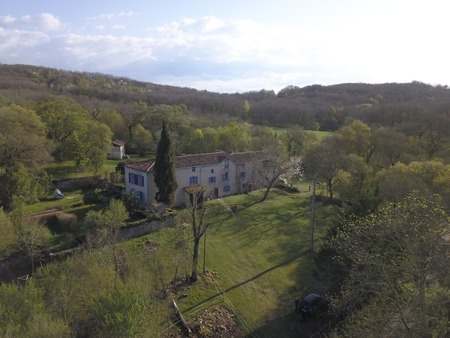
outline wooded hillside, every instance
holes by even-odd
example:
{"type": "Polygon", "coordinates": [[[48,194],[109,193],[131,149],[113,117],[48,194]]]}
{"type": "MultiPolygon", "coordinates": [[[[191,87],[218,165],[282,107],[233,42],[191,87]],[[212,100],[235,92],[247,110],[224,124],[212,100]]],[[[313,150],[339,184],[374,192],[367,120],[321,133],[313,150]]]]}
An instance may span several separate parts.
{"type": "Polygon", "coordinates": [[[219,122],[231,117],[254,124],[282,127],[298,124],[304,128],[330,131],[339,129],[348,118],[357,118],[365,122],[391,126],[401,124],[412,118],[439,116],[447,116],[450,105],[450,90],[445,86],[433,86],[419,82],[375,84],[352,83],[327,86],[312,85],[301,88],[293,85],[288,86],[278,92],[262,89],[244,93],[222,94],[207,91],[148,83],[96,73],[77,73],[48,68],[22,65],[0,65],[0,94],[4,102],[25,105],[31,101],[40,101],[51,95],[60,95],[72,97],[86,109],[98,109],[101,105],[119,109],[140,102],[149,106],[162,105],[183,105],[191,113],[197,116],[220,118],[219,122]]]}

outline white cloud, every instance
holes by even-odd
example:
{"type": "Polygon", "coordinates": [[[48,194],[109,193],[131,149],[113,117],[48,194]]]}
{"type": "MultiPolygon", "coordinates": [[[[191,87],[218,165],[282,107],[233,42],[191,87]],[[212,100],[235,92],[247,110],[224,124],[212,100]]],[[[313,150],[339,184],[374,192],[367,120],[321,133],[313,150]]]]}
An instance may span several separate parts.
{"type": "Polygon", "coordinates": [[[6,15],[8,16],[4,16],[0,17],[0,23],[6,25],[10,25],[15,24],[13,23],[17,21],[18,20],[10,15],[6,15]]]}
{"type": "MultiPolygon", "coordinates": [[[[204,88],[214,88],[221,91],[245,91],[245,88],[281,88],[292,83],[298,83],[300,78],[305,78],[306,67],[311,67],[319,62],[315,54],[322,46],[316,42],[320,34],[309,34],[298,27],[290,26],[267,26],[251,20],[241,20],[225,21],[213,16],[197,19],[187,18],[150,29],[147,37],[83,34],[68,33],[45,39],[35,40],[34,45],[41,43],[41,48],[52,55],[53,60],[58,58],[71,67],[76,67],[80,70],[105,72],[109,73],[117,71],[138,74],[140,80],[146,80],[143,76],[148,75],[147,80],[204,88]]],[[[57,66],[64,68],[60,60],[57,66]]],[[[50,19],[47,28],[52,27],[50,19]]],[[[119,15],[110,15],[111,19],[119,15]]]]}
{"type": "Polygon", "coordinates": [[[111,29],[116,30],[124,30],[128,27],[125,25],[115,25],[111,27],[111,29]]]}
{"type": "Polygon", "coordinates": [[[115,20],[119,18],[126,17],[130,17],[138,15],[140,13],[133,11],[127,11],[129,12],[110,13],[101,14],[101,15],[89,18],[92,20],[106,20],[110,21],[115,20]]]}
{"type": "MultiPolygon", "coordinates": [[[[172,59],[178,55],[198,60],[214,61],[219,63],[252,62],[256,64],[277,65],[298,65],[310,64],[315,58],[311,53],[318,47],[313,35],[300,27],[288,26],[276,26],[264,25],[255,21],[248,20],[223,21],[215,17],[205,17],[201,19],[184,19],[180,21],[171,23],[149,30],[149,35],[154,39],[162,58],[170,57],[172,59]]],[[[154,52],[158,57],[158,51],[154,52]]]]}
{"type": "Polygon", "coordinates": [[[50,40],[49,36],[42,32],[36,32],[13,30],[7,30],[0,28],[0,35],[2,43],[0,45],[0,49],[3,53],[12,52],[17,49],[25,47],[34,47],[39,46],[46,43],[50,40]]]}
{"type": "Polygon", "coordinates": [[[70,34],[61,38],[61,42],[64,46],[64,50],[67,56],[80,65],[87,64],[91,67],[94,65],[99,69],[106,70],[110,67],[115,68],[125,67],[127,64],[139,61],[150,61],[154,60],[152,53],[152,43],[151,39],[146,39],[124,36],[102,35],[90,35],[70,34]]]}
{"type": "MultiPolygon", "coordinates": [[[[330,10],[325,20],[284,20],[276,24],[248,19],[223,20],[217,16],[209,16],[176,20],[148,29],[146,36],[141,36],[146,21],[139,23],[137,17],[140,13],[132,11],[105,14],[89,18],[89,26],[97,28],[85,34],[87,27],[63,22],[53,14],[48,13],[32,16],[14,17],[10,15],[0,17],[0,62],[15,63],[30,63],[82,71],[96,71],[132,77],[140,80],[212,90],[231,92],[262,89],[280,89],[290,84],[305,85],[316,83],[326,84],[357,81],[370,82],[407,81],[415,80],[430,81],[432,74],[441,74],[440,79],[450,78],[448,67],[437,70],[433,68],[446,63],[450,56],[449,48],[445,45],[445,12],[441,13],[439,22],[425,22],[419,7],[409,6],[406,18],[398,16],[398,7],[393,14],[385,11],[387,6],[373,7],[361,4],[362,8],[355,12],[345,11],[335,14],[330,10]]],[[[439,78],[435,76],[435,83],[439,83],[439,78]]]]}
{"type": "Polygon", "coordinates": [[[53,14],[45,13],[41,13],[37,18],[37,23],[40,28],[45,31],[54,31],[59,29],[63,26],[59,19],[52,15],[53,14]]]}
{"type": "Polygon", "coordinates": [[[27,30],[46,31],[55,31],[60,29],[63,27],[62,23],[58,18],[53,15],[49,13],[43,13],[35,16],[27,15],[17,18],[16,18],[9,15],[7,16],[0,17],[0,24],[2,24],[4,28],[11,29],[27,30]]]}

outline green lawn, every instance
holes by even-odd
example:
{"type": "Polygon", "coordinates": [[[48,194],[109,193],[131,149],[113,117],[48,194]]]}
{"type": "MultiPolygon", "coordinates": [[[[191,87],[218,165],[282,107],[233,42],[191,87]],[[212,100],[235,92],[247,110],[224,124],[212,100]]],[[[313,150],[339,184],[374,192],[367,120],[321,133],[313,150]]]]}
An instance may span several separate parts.
{"type": "MultiPolygon", "coordinates": [[[[53,163],[43,168],[53,179],[61,179],[76,178],[94,176],[95,172],[90,168],[84,167],[82,166],[77,169],[74,161],[67,161],[60,163],[53,163]]],[[[115,172],[116,167],[118,163],[126,161],[113,160],[107,159],[97,174],[103,177],[106,173],[115,172]]],[[[141,158],[131,159],[135,161],[141,160],[141,158]]]]}
{"type": "Polygon", "coordinates": [[[333,132],[327,131],[306,131],[315,135],[319,141],[321,141],[325,138],[330,136],[333,135],[333,132]]]}
{"type": "Polygon", "coordinates": [[[64,193],[65,197],[62,199],[57,199],[52,196],[54,195],[48,195],[46,199],[39,201],[29,205],[24,205],[24,210],[25,214],[27,214],[39,212],[52,209],[56,209],[60,210],[71,211],[84,207],[83,203],[82,190],[75,190],[77,191],[66,192],[64,193]]]}
{"type": "MultiPolygon", "coordinates": [[[[320,292],[326,291],[324,285],[314,279],[313,273],[314,265],[314,253],[309,252],[310,197],[308,192],[299,194],[284,194],[274,190],[265,202],[255,203],[262,192],[224,198],[224,202],[238,207],[238,212],[232,216],[217,200],[209,202],[208,213],[213,224],[207,231],[207,253],[206,264],[207,270],[214,273],[208,284],[200,283],[198,287],[190,288],[188,297],[179,301],[179,306],[188,320],[192,319],[207,307],[216,304],[223,304],[233,311],[248,334],[260,337],[288,337],[297,336],[307,328],[293,314],[294,299],[311,291],[320,292]]],[[[322,207],[317,211],[316,236],[315,250],[320,246],[321,238],[331,223],[332,209],[328,207],[322,207]]]]}
{"type": "MultiPolygon", "coordinates": [[[[309,252],[310,194],[307,183],[301,183],[301,194],[289,194],[273,189],[265,202],[258,202],[264,191],[256,191],[246,195],[231,196],[220,200],[207,201],[207,215],[212,224],[207,232],[206,257],[207,278],[201,280],[196,284],[183,290],[188,296],[177,301],[183,314],[188,321],[192,320],[205,309],[218,304],[224,305],[234,313],[240,324],[247,334],[259,337],[298,337],[317,330],[316,322],[307,323],[299,321],[294,314],[294,300],[312,291],[321,293],[326,292],[326,286],[314,278],[314,252],[309,252]],[[225,208],[224,204],[236,207],[238,213],[232,214],[225,208]]],[[[190,261],[189,253],[182,249],[184,240],[192,234],[189,226],[166,229],[122,243],[129,254],[142,253],[149,245],[157,248],[145,255],[146,264],[154,271],[154,277],[147,283],[155,283],[161,288],[175,277],[183,277],[190,273],[189,267],[190,261]]],[[[83,205],[81,191],[69,192],[63,200],[50,200],[31,206],[37,210],[53,206],[75,213],[80,221],[89,208],[83,205]]],[[[331,207],[324,207],[319,204],[316,214],[315,251],[320,247],[322,237],[330,226],[334,211],[331,207]]],[[[155,332],[163,332],[170,324],[167,301],[163,299],[154,304],[154,318],[155,332]]],[[[180,209],[177,214],[188,223],[188,219],[180,209]]],[[[200,272],[203,266],[203,240],[201,251],[200,272]]]]}

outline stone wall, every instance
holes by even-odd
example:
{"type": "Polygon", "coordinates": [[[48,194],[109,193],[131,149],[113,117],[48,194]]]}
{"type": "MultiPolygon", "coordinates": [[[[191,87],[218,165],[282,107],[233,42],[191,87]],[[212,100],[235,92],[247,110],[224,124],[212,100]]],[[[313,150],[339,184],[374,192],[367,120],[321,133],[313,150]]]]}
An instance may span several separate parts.
{"type": "Polygon", "coordinates": [[[140,223],[127,226],[121,229],[120,234],[121,240],[127,240],[133,238],[140,237],[167,227],[175,227],[176,225],[174,216],[167,216],[163,218],[165,219],[157,220],[147,221],[140,223]]]}

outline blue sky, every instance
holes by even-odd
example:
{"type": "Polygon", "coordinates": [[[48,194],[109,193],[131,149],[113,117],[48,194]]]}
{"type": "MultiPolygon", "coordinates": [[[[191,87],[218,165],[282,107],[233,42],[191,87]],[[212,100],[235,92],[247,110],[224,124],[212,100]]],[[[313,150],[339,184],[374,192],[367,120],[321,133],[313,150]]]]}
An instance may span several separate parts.
{"type": "Polygon", "coordinates": [[[446,85],[450,84],[450,56],[448,15],[450,6],[445,0],[376,0],[239,0],[164,0],[120,0],[0,0],[0,64],[30,64],[76,71],[97,72],[127,77],[142,81],[230,93],[264,89],[277,91],[289,85],[304,86],[314,84],[325,85],[350,82],[376,83],[421,81],[426,83],[446,85]]]}

